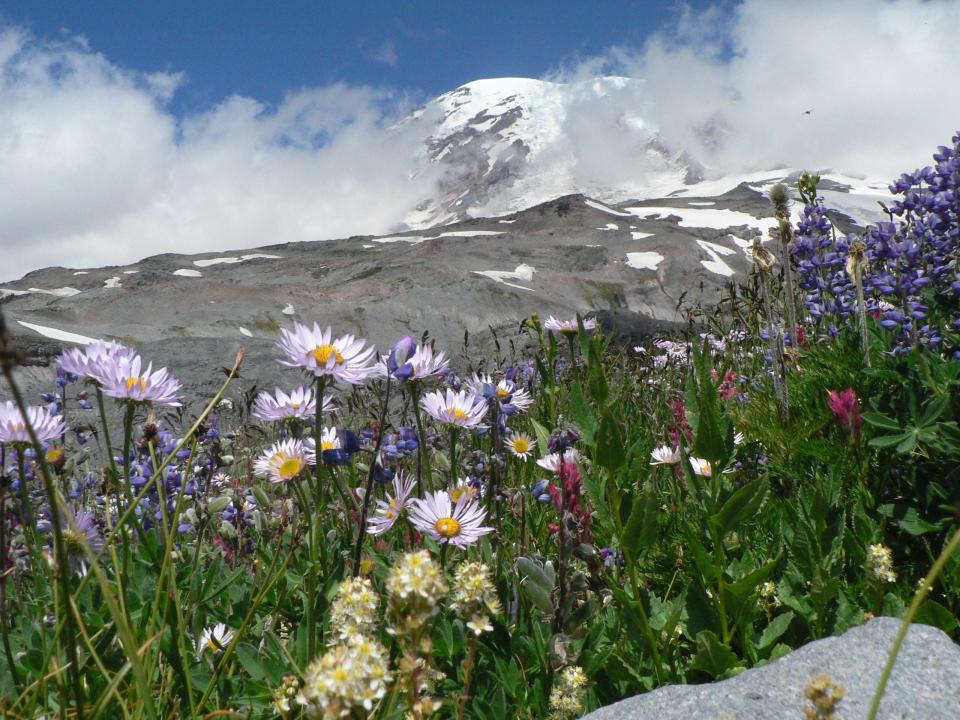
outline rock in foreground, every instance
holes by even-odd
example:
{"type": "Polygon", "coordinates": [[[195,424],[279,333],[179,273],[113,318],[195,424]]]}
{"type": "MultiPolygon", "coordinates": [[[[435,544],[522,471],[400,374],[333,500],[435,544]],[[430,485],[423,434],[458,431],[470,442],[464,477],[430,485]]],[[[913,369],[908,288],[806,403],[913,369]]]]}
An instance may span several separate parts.
{"type": "MultiPolygon", "coordinates": [[[[745,671],[731,679],[704,685],[663,687],[598,710],[585,717],[590,720],[771,720],[803,719],[805,708],[812,707],[803,692],[812,677],[825,674],[845,689],[845,698],[838,704],[837,713],[844,720],[858,720],[865,718],[887,656],[900,624],[898,619],[884,617],[875,619],[842,635],[813,642],[766,666],[745,671]]],[[[887,686],[878,717],[887,720],[948,720],[960,717],[960,648],[937,628],[914,624],[908,632],[887,686]]]]}

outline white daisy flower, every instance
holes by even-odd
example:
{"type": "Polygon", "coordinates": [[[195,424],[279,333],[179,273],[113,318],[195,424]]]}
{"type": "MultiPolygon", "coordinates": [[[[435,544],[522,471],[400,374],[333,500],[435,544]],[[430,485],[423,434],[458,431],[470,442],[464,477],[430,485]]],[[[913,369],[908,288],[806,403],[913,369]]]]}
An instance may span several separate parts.
{"type": "Polygon", "coordinates": [[[494,530],[482,524],[486,517],[486,511],[474,500],[462,498],[454,506],[446,490],[433,493],[427,492],[423,500],[415,498],[411,500],[411,522],[420,531],[428,535],[436,541],[462,547],[474,544],[484,535],[494,530]]]}

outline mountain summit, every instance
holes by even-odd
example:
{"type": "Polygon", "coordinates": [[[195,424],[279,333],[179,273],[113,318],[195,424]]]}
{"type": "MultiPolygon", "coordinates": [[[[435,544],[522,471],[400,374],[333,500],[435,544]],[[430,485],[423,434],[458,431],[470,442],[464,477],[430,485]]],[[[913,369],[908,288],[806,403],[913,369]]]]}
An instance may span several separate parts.
{"type": "Polygon", "coordinates": [[[425,164],[442,169],[436,196],[424,200],[406,219],[408,227],[417,228],[518,211],[568,194],[581,193],[608,202],[663,195],[703,178],[700,166],[683,152],[666,147],[643,117],[626,109],[643,106],[644,81],[622,77],[603,77],[580,82],[563,83],[523,78],[480,79],[443,94],[407,117],[399,126],[421,125],[425,136],[425,164]],[[632,151],[624,158],[623,147],[632,151]]]}

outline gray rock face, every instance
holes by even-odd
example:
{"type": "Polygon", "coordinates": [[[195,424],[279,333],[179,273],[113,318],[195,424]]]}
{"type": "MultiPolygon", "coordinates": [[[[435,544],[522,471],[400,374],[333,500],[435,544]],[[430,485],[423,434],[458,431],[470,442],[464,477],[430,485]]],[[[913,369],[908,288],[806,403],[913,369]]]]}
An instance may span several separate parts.
{"type": "MultiPolygon", "coordinates": [[[[842,635],[813,642],[766,666],[745,671],[731,679],[698,686],[668,686],[620,702],[588,714],[584,720],[801,720],[805,708],[813,706],[804,698],[804,690],[812,677],[826,675],[845,689],[845,697],[838,703],[837,714],[844,720],[858,720],[865,718],[887,656],[900,624],[900,619],[881,617],[842,635]]],[[[960,717],[960,648],[938,629],[914,624],[909,630],[888,683],[878,715],[883,720],[954,720],[960,717]]]]}
{"type": "MultiPolygon", "coordinates": [[[[607,332],[628,348],[650,333],[674,329],[685,320],[685,308],[716,303],[728,283],[746,281],[751,269],[749,242],[774,224],[764,189],[745,182],[709,196],[687,195],[609,205],[575,194],[505,216],[473,220],[385,237],[366,236],[311,243],[285,243],[219,255],[157,255],[128,266],[86,269],[46,268],[0,287],[0,301],[15,342],[29,354],[33,367],[21,369],[20,378],[31,403],[54,382],[53,358],[64,348],[85,338],[115,339],[136,348],[156,367],[165,366],[183,382],[189,410],[216,391],[241,344],[248,350],[241,380],[232,387],[231,397],[253,387],[294,386],[302,378],[277,362],[279,329],[295,321],[332,327],[337,334],[353,333],[374,342],[384,352],[399,335],[429,332],[459,370],[483,360],[492,365],[490,329],[494,329],[505,352],[513,342],[521,352],[530,335],[519,336],[520,322],[534,313],[568,318],[577,313],[597,316],[607,332]],[[465,330],[472,338],[467,356],[462,354],[465,330]]],[[[0,382],[0,400],[8,391],[0,382]]]]}

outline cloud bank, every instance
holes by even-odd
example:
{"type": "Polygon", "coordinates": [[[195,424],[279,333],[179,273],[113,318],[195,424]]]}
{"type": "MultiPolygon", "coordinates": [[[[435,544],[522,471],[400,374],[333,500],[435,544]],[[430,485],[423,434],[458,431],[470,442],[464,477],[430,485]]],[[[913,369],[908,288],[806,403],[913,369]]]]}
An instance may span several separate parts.
{"type": "Polygon", "coordinates": [[[202,113],[178,120],[167,104],[184,79],[174,73],[138,74],[121,68],[86,48],[82,41],[47,42],[10,28],[0,32],[0,278],[10,280],[30,270],[53,265],[76,267],[123,264],[160,252],[200,252],[391,231],[415,203],[432,193],[433,179],[427,172],[410,179],[412,159],[423,153],[422,138],[413,130],[389,129],[411,106],[404,99],[381,89],[337,85],[291,92],[276,108],[236,95],[202,113]]]}
{"type": "MultiPolygon", "coordinates": [[[[960,66],[960,47],[955,30],[960,26],[960,1],[947,0],[748,0],[697,11],[681,4],[674,24],[649,37],[642,49],[618,47],[555,73],[554,80],[580,80],[600,74],[621,74],[646,80],[644,92],[627,107],[627,114],[641,116],[671,148],[685,151],[704,164],[709,176],[779,167],[824,168],[886,180],[926,163],[936,146],[948,142],[960,125],[960,94],[953,89],[960,66]]],[[[615,166],[624,166],[625,152],[612,152],[606,137],[597,137],[593,143],[615,166]]],[[[581,154],[590,155],[589,146],[581,146],[581,154]]]]}
{"type": "MultiPolygon", "coordinates": [[[[428,119],[395,125],[411,108],[404,95],[378,88],[337,85],[292,91],[275,107],[238,95],[188,117],[176,117],[169,102],[186,79],[176,73],[136,73],[89,49],[83,39],[48,41],[12,27],[0,31],[0,282],[52,264],[74,267],[126,264],[153,253],[218,251],[276,243],[395,232],[414,205],[436,192],[437,170],[424,171],[424,141],[433,126],[428,119]]],[[[748,0],[697,11],[681,6],[672,25],[650,36],[641,48],[618,47],[553,73],[549,79],[569,81],[614,74],[644,79],[603,102],[567,102],[563,143],[575,151],[577,182],[628,184],[644,169],[641,138],[654,129],[668,147],[698,159],[710,177],[773,167],[824,168],[886,180],[928,162],[930,153],[960,126],[960,99],[954,76],[960,66],[960,0],[748,0]]]]}

